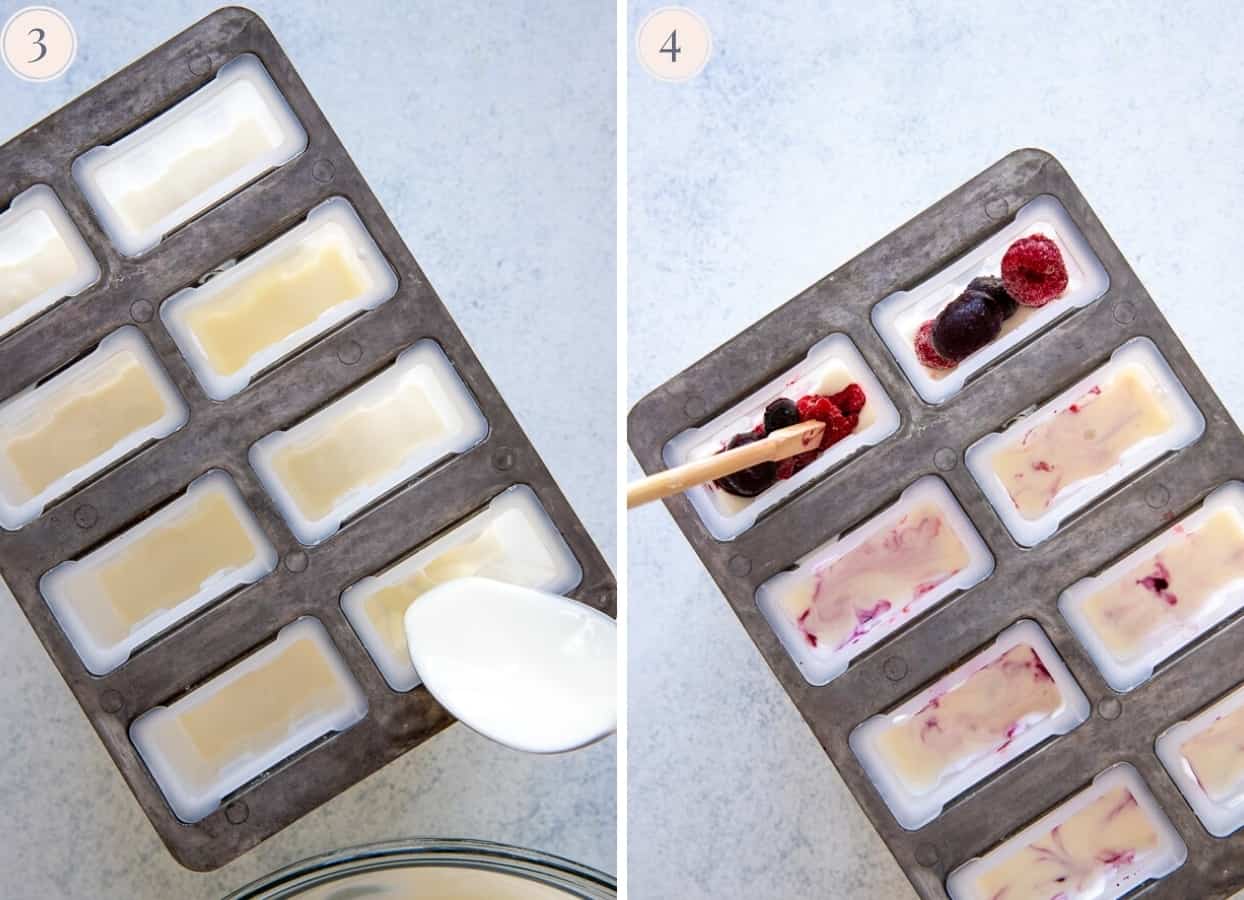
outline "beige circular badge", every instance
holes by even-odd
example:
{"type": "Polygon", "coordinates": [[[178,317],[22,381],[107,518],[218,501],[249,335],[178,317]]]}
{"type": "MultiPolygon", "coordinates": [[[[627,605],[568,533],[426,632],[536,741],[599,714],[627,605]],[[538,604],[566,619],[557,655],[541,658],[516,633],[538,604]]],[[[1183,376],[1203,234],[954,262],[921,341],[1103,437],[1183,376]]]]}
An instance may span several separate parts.
{"type": "Polygon", "coordinates": [[[656,78],[668,81],[685,81],[695,76],[703,69],[711,54],[712,38],[706,22],[696,13],[684,7],[665,7],[652,12],[641,24],[637,33],[637,51],[639,60],[646,70],[656,78]]]}
{"type": "Polygon", "coordinates": [[[8,19],[0,36],[0,48],[6,65],[16,76],[29,81],[47,81],[57,78],[67,70],[76,55],[77,40],[73,27],[63,14],[49,7],[33,6],[20,10],[8,19]]]}

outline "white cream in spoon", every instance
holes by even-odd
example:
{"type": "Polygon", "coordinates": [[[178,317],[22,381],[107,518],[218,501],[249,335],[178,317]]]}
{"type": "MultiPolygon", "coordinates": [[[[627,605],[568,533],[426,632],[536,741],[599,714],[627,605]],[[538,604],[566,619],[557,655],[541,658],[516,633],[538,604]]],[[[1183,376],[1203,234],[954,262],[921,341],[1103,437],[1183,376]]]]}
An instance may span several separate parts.
{"type": "Polygon", "coordinates": [[[424,593],[405,611],[404,624],[412,662],[428,690],[449,712],[477,732],[514,749],[537,753],[553,753],[576,749],[606,736],[616,730],[616,623],[612,618],[573,599],[484,578],[470,577],[446,582],[424,593]]]}

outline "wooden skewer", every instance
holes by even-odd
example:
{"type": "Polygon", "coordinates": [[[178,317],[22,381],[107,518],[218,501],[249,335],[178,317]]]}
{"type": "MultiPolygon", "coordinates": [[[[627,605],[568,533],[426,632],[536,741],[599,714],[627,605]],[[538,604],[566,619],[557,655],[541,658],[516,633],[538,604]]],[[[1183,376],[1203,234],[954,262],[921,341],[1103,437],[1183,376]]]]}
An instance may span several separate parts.
{"type": "Polygon", "coordinates": [[[671,495],[767,461],[779,461],[819,446],[826,425],[821,421],[806,421],[777,431],[758,441],[713,455],[645,478],[628,486],[627,499],[628,509],[671,495]]]}

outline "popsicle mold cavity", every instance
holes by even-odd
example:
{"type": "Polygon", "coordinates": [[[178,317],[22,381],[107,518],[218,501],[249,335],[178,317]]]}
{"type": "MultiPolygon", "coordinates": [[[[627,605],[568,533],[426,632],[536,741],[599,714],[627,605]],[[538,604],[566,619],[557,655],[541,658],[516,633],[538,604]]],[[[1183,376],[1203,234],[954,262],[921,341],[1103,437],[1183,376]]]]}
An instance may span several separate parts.
{"type": "Polygon", "coordinates": [[[126,256],[135,256],[157,245],[163,237],[265,173],[291,160],[306,148],[307,134],[257,57],[247,53],[221,67],[214,80],[144,125],[110,145],[92,148],[73,162],[73,176],[117,249],[126,256]]]}
{"type": "Polygon", "coordinates": [[[188,419],[188,409],[138,328],[129,325],[106,337],[90,354],[53,378],[0,403],[0,526],[13,531],[36,519],[50,503],[153,439],[163,438],[180,428],[188,419]]]}
{"type": "Polygon", "coordinates": [[[1058,607],[1110,686],[1120,692],[1127,692],[1150,679],[1157,665],[1244,607],[1244,484],[1232,481],[1211,493],[1198,510],[1154,537],[1099,574],[1077,582],[1061,594],[1058,607]]]}
{"type": "Polygon", "coordinates": [[[1147,881],[1158,879],[1180,867],[1187,855],[1186,847],[1146,787],[1136,770],[1126,762],[1099,774],[1094,783],[988,853],[957,868],[948,878],[947,890],[952,900],[1116,900],[1147,881]]]}
{"type": "Polygon", "coordinates": [[[835,333],[814,344],[803,361],[704,425],[681,432],[664,445],[663,458],[670,468],[720,452],[735,434],[752,431],[763,422],[765,407],[780,396],[796,401],[810,394],[834,395],[851,383],[859,384],[866,398],[856,429],[823,452],[820,457],[788,479],[783,479],[754,497],[739,497],[709,483],[685,492],[709,533],[719,540],[731,540],[751,527],[761,515],[862,449],[881,442],[899,428],[899,412],[848,336],[835,333]]]}
{"type": "Polygon", "coordinates": [[[203,285],[175,293],[161,308],[161,317],[210,397],[222,401],[242,391],[259,373],[361,311],[375,308],[391,298],[397,290],[397,278],[347,199],[335,197],[316,207],[300,225],[203,285]]]}
{"type": "Polygon", "coordinates": [[[873,717],[855,728],[850,737],[850,746],[901,826],[909,830],[920,828],[938,816],[950,800],[1051,737],[1069,732],[1089,716],[1089,702],[1037,623],[1024,619],[1002,632],[994,644],[888,713],[873,717]]]}
{"type": "Polygon", "coordinates": [[[1204,431],[1205,419],[1151,340],[1139,337],[1119,347],[1108,362],[1029,415],[971,445],[966,454],[966,464],[1016,541],[1025,547],[1035,546],[1055,533],[1064,520],[1163,455],[1192,443],[1204,431]]]}
{"type": "Polygon", "coordinates": [[[179,498],[79,560],[61,563],[42,577],[39,589],[90,673],[101,676],[121,666],[134,649],[235,588],[256,581],[273,570],[278,555],[261,530],[230,476],[218,469],[195,480],[179,498]]]}
{"type": "Polygon", "coordinates": [[[1225,837],[1244,826],[1244,685],[1208,707],[1189,720],[1177,724],[1162,734],[1156,742],[1156,752],[1174,781],[1208,832],[1216,837],[1225,837]]]}
{"type": "Polygon", "coordinates": [[[0,337],[37,316],[61,300],[78,294],[97,281],[101,273],[97,262],[52,189],[45,185],[37,185],[18,195],[0,216],[0,337]]]}
{"type": "Polygon", "coordinates": [[[992,572],[994,561],[986,545],[944,482],[936,476],[927,476],[907,487],[898,501],[845,536],[833,538],[799,559],[793,567],[765,581],[757,591],[757,605],[808,682],[820,686],[843,674],[852,660],[956,593],[977,584],[992,572]]]}
{"type": "Polygon", "coordinates": [[[149,710],[135,720],[130,729],[130,737],[175,814],[186,823],[199,822],[219,806],[224,797],[315,740],[329,733],[343,731],[365,716],[368,703],[319,620],[304,617],[283,628],[276,639],[171,704],[149,710]]]}
{"type": "Polygon", "coordinates": [[[875,327],[921,397],[931,403],[942,403],[958,393],[973,376],[1072,310],[1090,304],[1104,294],[1110,285],[1107,273],[1067,211],[1054,196],[1044,195],[1025,203],[1010,224],[948,266],[910,290],[892,293],[874,306],[871,315],[875,327]],[[950,369],[938,369],[926,366],[919,360],[914,344],[919,327],[933,319],[961,293],[973,278],[999,275],[1003,256],[1014,240],[1040,234],[1056,243],[1067,269],[1068,285],[1058,297],[1040,308],[1021,306],[1004,323],[997,337],[950,369]]]}
{"type": "Polygon", "coordinates": [[[582,572],[577,560],[530,487],[518,484],[493,499],[486,507],[389,568],[348,588],[342,596],[342,609],[391,688],[408,692],[421,682],[409,655],[403,620],[406,609],[426,591],[451,579],[477,576],[561,594],[578,585],[582,572]]]}
{"type": "Polygon", "coordinates": [[[424,339],[401,354],[392,366],[286,431],[269,434],[250,448],[250,461],[299,541],[310,546],[334,535],[344,521],[447,456],[465,451],[486,437],[488,422],[438,343],[424,339]]]}

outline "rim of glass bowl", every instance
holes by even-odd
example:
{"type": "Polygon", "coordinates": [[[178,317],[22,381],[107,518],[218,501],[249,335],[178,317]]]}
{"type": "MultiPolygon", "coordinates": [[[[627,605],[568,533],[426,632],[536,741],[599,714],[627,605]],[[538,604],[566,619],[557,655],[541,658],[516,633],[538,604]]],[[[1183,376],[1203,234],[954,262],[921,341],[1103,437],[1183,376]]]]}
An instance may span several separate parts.
{"type": "Polygon", "coordinates": [[[418,838],[357,846],[312,857],[293,863],[230,894],[225,900],[281,900],[298,897],[310,889],[369,872],[430,866],[449,866],[523,877],[542,885],[557,888],[583,900],[613,900],[617,897],[616,880],[605,873],[561,857],[528,849],[484,841],[446,838],[418,838]]]}

